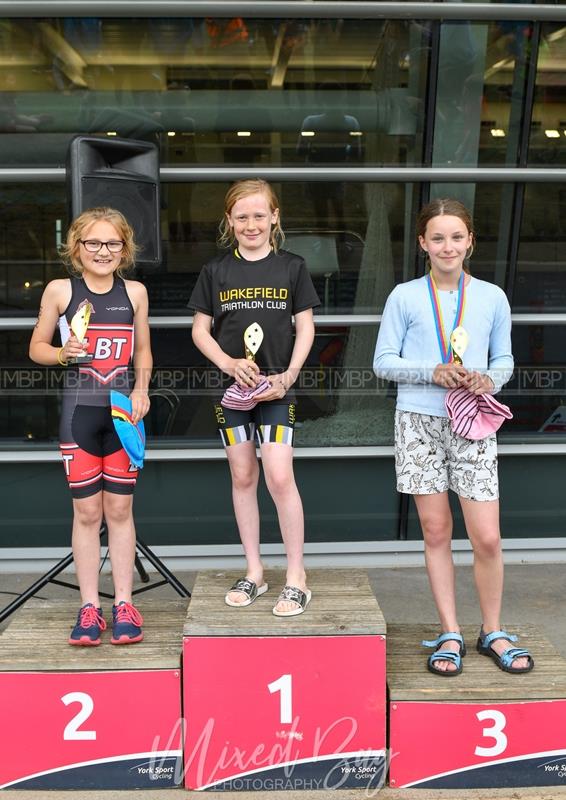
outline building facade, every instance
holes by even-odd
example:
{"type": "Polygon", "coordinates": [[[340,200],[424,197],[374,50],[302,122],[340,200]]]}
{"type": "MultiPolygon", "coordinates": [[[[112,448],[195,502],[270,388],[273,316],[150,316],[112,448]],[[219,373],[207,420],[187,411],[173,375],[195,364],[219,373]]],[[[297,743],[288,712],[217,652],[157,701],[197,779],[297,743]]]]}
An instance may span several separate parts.
{"type": "MultiPolygon", "coordinates": [[[[316,315],[317,337],[298,388],[297,473],[305,503],[308,551],[313,559],[404,560],[421,549],[414,508],[395,492],[392,439],[395,389],[375,379],[370,365],[384,301],[394,285],[424,272],[414,233],[416,210],[431,197],[456,196],[473,211],[478,241],[470,271],[504,288],[512,308],[515,375],[500,397],[515,413],[499,436],[503,535],[508,550],[557,557],[566,545],[564,490],[566,435],[566,9],[562,3],[301,2],[146,2],[139,0],[58,1],[0,0],[0,340],[2,381],[0,387],[0,552],[6,564],[68,547],[71,507],[57,448],[60,370],[35,368],[26,353],[45,283],[64,274],[57,251],[69,221],[65,166],[68,144],[77,133],[155,142],[160,150],[162,264],[136,272],[149,291],[155,369],[147,428],[150,449],[135,501],[139,535],[167,555],[221,561],[239,548],[231,507],[229,479],[212,412],[213,382],[191,340],[187,303],[201,266],[213,254],[224,193],[233,178],[265,176],[278,191],[288,249],[304,255],[323,304],[316,315]]],[[[275,510],[264,491],[262,525],[268,553],[281,553],[275,510]]],[[[457,510],[457,539],[465,536],[457,510]]]]}

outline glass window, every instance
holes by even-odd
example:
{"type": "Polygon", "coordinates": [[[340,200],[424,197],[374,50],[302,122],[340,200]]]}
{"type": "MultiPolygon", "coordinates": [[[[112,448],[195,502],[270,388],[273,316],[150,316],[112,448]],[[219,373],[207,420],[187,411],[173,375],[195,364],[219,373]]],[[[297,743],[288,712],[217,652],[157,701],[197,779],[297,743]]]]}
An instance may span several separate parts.
{"type": "Polygon", "coordinates": [[[533,23],[522,21],[499,21],[487,23],[462,21],[442,22],[439,57],[433,160],[434,166],[516,165],[518,144],[522,121],[525,69],[529,51],[533,23]]]}
{"type": "Polygon", "coordinates": [[[523,313],[538,313],[545,312],[564,313],[566,306],[566,188],[564,184],[555,183],[551,184],[535,183],[526,186],[523,215],[521,220],[520,239],[513,299],[513,307],[515,311],[523,313]]]}
{"type": "Polygon", "coordinates": [[[57,435],[59,410],[59,395],[61,370],[50,370],[32,363],[27,356],[31,331],[25,330],[10,331],[0,330],[0,337],[0,434],[0,438],[18,442],[48,441],[57,435]]]}
{"type": "Polygon", "coordinates": [[[541,433],[553,440],[566,439],[566,378],[565,327],[556,325],[542,325],[533,323],[528,325],[515,325],[513,329],[513,351],[515,356],[516,368],[512,381],[506,386],[502,394],[503,399],[512,409],[515,418],[504,426],[505,435],[519,435],[529,433],[541,433]]]}
{"type": "MultiPolygon", "coordinates": [[[[283,227],[286,234],[285,248],[304,256],[322,303],[318,313],[347,314],[378,314],[387,294],[397,281],[414,274],[414,240],[408,227],[417,189],[400,185],[314,182],[309,184],[289,183],[274,185],[280,201],[283,227]]],[[[164,187],[167,220],[161,228],[168,232],[168,240],[164,241],[165,256],[162,271],[146,271],[143,278],[149,290],[152,314],[169,313],[176,309],[186,309],[186,303],[201,267],[216,251],[215,242],[227,184],[175,184],[164,187]]]]}
{"type": "MultiPolygon", "coordinates": [[[[297,385],[298,419],[296,441],[297,447],[391,445],[393,441],[393,419],[396,387],[375,379],[371,366],[377,330],[373,325],[338,326],[318,329],[314,345],[297,385]]],[[[151,329],[155,368],[151,386],[152,408],[145,422],[149,440],[162,445],[220,447],[212,406],[218,395],[218,373],[206,367],[205,358],[194,348],[188,328],[151,329]]],[[[515,375],[497,398],[511,407],[515,418],[505,423],[500,435],[503,442],[539,433],[555,441],[566,437],[566,366],[564,352],[564,330],[563,326],[519,325],[513,326],[513,349],[516,366],[515,375]]],[[[27,359],[29,331],[5,332],[0,333],[0,351],[2,358],[1,437],[19,441],[56,441],[62,370],[33,366],[27,359]]]]}
{"type": "Polygon", "coordinates": [[[11,53],[0,83],[0,161],[5,164],[62,164],[70,136],[75,133],[107,134],[158,142],[163,165],[208,164],[420,164],[422,159],[422,135],[430,25],[416,21],[357,20],[151,19],[68,19],[6,20],[2,29],[0,52],[11,53]]]}
{"type": "MultiPolygon", "coordinates": [[[[393,184],[328,184],[321,182],[309,186],[299,183],[275,185],[281,204],[284,229],[287,235],[285,247],[304,256],[323,305],[319,313],[378,313],[388,292],[396,282],[414,274],[414,242],[410,224],[417,189],[393,184]]],[[[0,190],[11,206],[0,222],[0,316],[35,316],[44,286],[49,280],[66,275],[58,257],[57,248],[67,229],[63,185],[0,185],[0,190]]],[[[148,289],[151,315],[188,314],[187,303],[202,265],[217,252],[215,241],[223,208],[223,200],[228,183],[163,184],[164,207],[162,211],[163,259],[161,267],[139,267],[133,276],[144,282],[148,289]]]]}
{"type": "MultiPolygon", "coordinates": [[[[322,303],[319,314],[378,314],[388,294],[396,283],[412,278],[421,267],[417,264],[414,222],[420,196],[420,186],[385,183],[288,183],[275,185],[281,204],[283,226],[287,236],[285,247],[304,256],[322,303]]],[[[0,226],[0,313],[4,316],[35,316],[45,283],[66,274],[57,257],[57,244],[67,231],[63,186],[43,184],[31,186],[5,185],[6,195],[13,201],[0,226]]],[[[163,261],[160,267],[139,267],[134,275],[148,287],[151,315],[187,314],[187,303],[202,265],[218,251],[215,242],[227,184],[217,183],[174,184],[163,184],[164,207],[162,211],[163,261]]],[[[478,241],[471,268],[476,276],[504,285],[508,244],[504,186],[497,184],[432,186],[432,196],[445,195],[459,198],[474,212],[478,241]]]]}
{"type": "Polygon", "coordinates": [[[562,23],[547,23],[542,26],[538,58],[534,103],[530,134],[529,163],[533,165],[553,167],[563,166],[566,162],[566,108],[564,82],[564,65],[566,57],[566,26],[562,23]]]}
{"type": "Polygon", "coordinates": [[[28,183],[30,184],[0,184],[0,206],[2,210],[0,217],[0,316],[32,316],[36,314],[44,286],[49,280],[63,275],[64,271],[59,261],[57,248],[67,224],[65,185],[28,183]]]}
{"type": "MultiPolygon", "coordinates": [[[[223,165],[302,165],[420,165],[423,160],[423,134],[432,24],[413,20],[328,20],[47,18],[6,20],[0,28],[0,64],[0,166],[62,166],[70,139],[77,133],[124,136],[156,142],[163,166],[223,165]]],[[[348,322],[332,326],[321,324],[299,387],[298,446],[391,444],[395,388],[378,384],[371,370],[377,325],[360,323],[356,315],[379,315],[392,286],[422,273],[414,235],[414,220],[425,188],[419,184],[296,181],[277,185],[288,249],[304,255],[322,303],[317,315],[348,315],[348,322]]],[[[433,165],[516,165],[532,27],[529,22],[442,22],[433,147],[433,165]]],[[[513,309],[518,312],[563,311],[566,305],[564,246],[565,192],[560,184],[527,185],[516,276],[508,259],[516,219],[512,219],[513,184],[432,184],[431,197],[455,196],[474,213],[478,242],[471,266],[473,274],[505,288],[513,282],[513,309]]],[[[65,274],[57,250],[69,224],[65,184],[0,184],[0,317],[35,317],[46,282],[65,274]]],[[[161,221],[164,257],[160,268],[140,268],[136,276],[148,287],[151,315],[188,315],[187,302],[202,265],[212,256],[227,183],[163,183],[161,221]]],[[[210,408],[213,381],[186,328],[156,328],[151,331],[156,366],[148,434],[162,442],[219,445],[210,408]]],[[[27,356],[30,331],[0,331],[3,383],[1,436],[21,440],[57,440],[59,371],[32,367],[27,356]]],[[[564,327],[533,325],[513,328],[517,374],[502,396],[517,411],[504,436],[539,432],[560,406],[565,393],[553,371],[559,371],[564,327]]],[[[566,141],[566,112],[561,112],[565,27],[547,22],[542,28],[529,156],[531,164],[563,164],[566,141]]]]}
{"type": "MultiPolygon", "coordinates": [[[[299,183],[276,186],[281,202],[287,248],[304,256],[323,304],[322,313],[375,313],[382,308],[386,292],[398,281],[414,273],[414,240],[407,226],[415,200],[415,188],[385,184],[327,184],[322,182],[306,186],[299,183]]],[[[57,257],[57,245],[66,234],[67,220],[63,200],[64,186],[30,185],[0,187],[3,195],[11,204],[0,225],[0,314],[4,316],[35,315],[45,283],[66,274],[57,257]]],[[[164,207],[162,212],[163,260],[160,268],[139,268],[135,275],[147,285],[152,315],[187,313],[186,305],[202,265],[217,252],[215,242],[227,184],[168,184],[163,185],[164,207]]]]}
{"type": "MultiPolygon", "coordinates": [[[[328,326],[328,322],[318,325],[316,340],[299,385],[299,398],[297,442],[298,446],[391,444],[395,388],[378,383],[371,370],[378,325],[363,323],[356,315],[379,315],[394,284],[414,277],[425,266],[417,260],[414,233],[414,223],[419,187],[390,184],[358,184],[343,186],[348,198],[349,222],[342,228],[336,227],[332,209],[323,228],[305,227],[302,221],[312,216],[312,200],[299,182],[278,185],[289,249],[304,254],[323,305],[318,315],[337,314],[351,316],[350,322],[328,326]],[[363,205],[356,205],[355,198],[363,198],[363,205]]],[[[216,384],[200,353],[193,346],[188,328],[152,328],[155,374],[153,383],[154,403],[147,421],[149,437],[209,446],[218,444],[214,420],[210,408],[216,384]]],[[[180,241],[170,224],[162,226],[170,235],[162,268],[139,270],[137,276],[149,288],[151,316],[182,314],[188,316],[187,301],[203,263],[216,252],[214,238],[226,185],[205,183],[186,187],[179,183],[165,188],[178,190],[177,199],[191,223],[190,243],[180,241]]],[[[483,183],[475,185],[451,185],[452,195],[464,201],[474,213],[478,242],[470,265],[474,276],[504,285],[507,263],[500,269],[496,266],[508,185],[483,183]]],[[[32,393],[23,392],[19,401],[6,409],[5,436],[56,438],[57,387],[40,372],[32,393]],[[25,409],[39,405],[46,385],[50,389],[44,409],[30,429],[25,409]]],[[[62,273],[58,261],[43,262],[34,277],[28,260],[4,265],[5,292],[11,303],[9,315],[14,316],[13,307],[30,317],[36,314],[44,281],[62,273]]],[[[518,405],[538,403],[535,417],[518,412],[514,422],[506,426],[506,432],[537,431],[558,402],[556,395],[542,402],[528,381],[521,389],[518,405]]],[[[29,332],[15,331],[0,335],[5,365],[30,369],[27,357],[29,332]]],[[[531,368],[533,361],[533,341],[537,341],[537,325],[526,338],[526,328],[516,327],[514,332],[517,367],[531,368]]],[[[555,348],[549,364],[554,369],[560,354],[550,339],[548,347],[555,348]]],[[[177,215],[169,203],[163,213],[169,220],[177,215]]],[[[559,338],[563,329],[554,328],[555,335],[559,338]]],[[[55,228],[54,221],[46,226],[52,232],[55,228]]],[[[548,327],[543,329],[543,336],[550,336],[548,327]]],[[[55,377],[60,370],[46,370],[55,377]]],[[[434,186],[433,195],[444,188],[434,186]]],[[[33,213],[27,215],[33,228],[33,213]]]]}
{"type": "MultiPolygon", "coordinates": [[[[313,348],[296,387],[298,404],[297,446],[371,444],[391,443],[393,401],[391,392],[386,390],[383,402],[379,394],[377,381],[371,369],[371,357],[375,341],[375,327],[367,325],[318,329],[313,348]],[[381,427],[375,421],[381,403],[386,410],[381,427]]],[[[206,360],[194,346],[188,328],[153,328],[151,332],[154,369],[150,392],[153,404],[145,422],[148,438],[163,445],[220,447],[212,404],[218,397],[219,375],[217,370],[208,367],[206,360]]],[[[57,442],[63,369],[45,368],[31,363],[27,355],[31,331],[0,331],[0,355],[3,365],[0,371],[0,437],[14,441],[57,442]]]]}

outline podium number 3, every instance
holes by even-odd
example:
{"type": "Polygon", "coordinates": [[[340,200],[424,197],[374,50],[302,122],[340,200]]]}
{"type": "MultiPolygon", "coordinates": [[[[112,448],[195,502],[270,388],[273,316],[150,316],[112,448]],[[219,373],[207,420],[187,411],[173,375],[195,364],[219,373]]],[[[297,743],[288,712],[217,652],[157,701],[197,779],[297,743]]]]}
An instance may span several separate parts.
{"type": "Polygon", "coordinates": [[[506,724],[506,716],[500,711],[492,709],[487,709],[477,713],[476,716],[479,721],[490,720],[493,722],[493,726],[483,728],[482,732],[484,737],[494,738],[495,742],[491,747],[485,747],[477,746],[475,749],[475,755],[479,756],[488,757],[496,756],[504,752],[507,747],[508,740],[506,734],[502,732],[506,724]]]}
{"type": "Polygon", "coordinates": [[[80,703],[81,707],[79,711],[69,722],[64,729],[63,736],[63,740],[96,740],[96,731],[92,730],[79,730],[79,728],[90,716],[94,708],[93,700],[91,696],[83,692],[72,692],[61,697],[61,700],[66,706],[72,703],[80,703]]]}
{"type": "Polygon", "coordinates": [[[280,722],[283,724],[289,724],[293,722],[292,703],[292,678],[291,674],[283,674],[280,678],[268,685],[269,692],[273,694],[280,691],[280,722]]]}

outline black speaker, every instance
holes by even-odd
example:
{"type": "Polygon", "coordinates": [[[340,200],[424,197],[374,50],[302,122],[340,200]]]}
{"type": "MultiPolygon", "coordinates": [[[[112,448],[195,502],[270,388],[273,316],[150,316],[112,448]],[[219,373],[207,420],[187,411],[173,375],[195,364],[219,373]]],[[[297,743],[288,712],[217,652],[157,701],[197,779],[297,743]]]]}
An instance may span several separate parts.
{"type": "Polygon", "coordinates": [[[134,140],[93,136],[77,136],[70,142],[67,159],[67,178],[72,220],[89,208],[107,206],[114,208],[122,212],[134,230],[136,242],[140,249],[135,261],[138,266],[159,266],[161,260],[159,158],[158,148],[155,144],[134,140]]]}

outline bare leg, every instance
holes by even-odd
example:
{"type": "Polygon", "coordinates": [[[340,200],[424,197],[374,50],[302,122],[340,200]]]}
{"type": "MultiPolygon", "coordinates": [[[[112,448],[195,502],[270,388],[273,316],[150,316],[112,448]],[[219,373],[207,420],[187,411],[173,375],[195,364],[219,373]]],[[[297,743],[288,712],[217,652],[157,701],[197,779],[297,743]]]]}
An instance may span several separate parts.
{"type": "MultiPolygon", "coordinates": [[[[264,443],[261,447],[262,461],[266,483],[277,510],[279,523],[287,557],[286,583],[306,591],[306,575],[304,567],[304,517],[302,503],[295,480],[293,470],[293,447],[278,443],[264,443]]],[[[276,605],[278,612],[290,611],[297,607],[295,603],[288,601],[281,601],[276,605]]]]}
{"type": "MultiPolygon", "coordinates": [[[[246,577],[255,582],[259,588],[263,583],[263,567],[260,555],[260,525],[257,492],[259,476],[259,468],[255,448],[255,442],[243,442],[225,448],[230,468],[232,481],[232,496],[235,516],[247,563],[246,577]]],[[[230,592],[229,597],[232,602],[238,603],[246,601],[246,596],[240,592],[230,592]]]]}
{"type": "Polygon", "coordinates": [[[132,593],[136,535],[133,517],[133,495],[121,495],[103,491],[103,503],[104,515],[108,529],[108,539],[116,605],[121,601],[132,602],[132,593]]]}
{"type": "Polygon", "coordinates": [[[76,572],[81,594],[81,606],[91,602],[98,609],[100,605],[98,587],[100,560],[100,529],[102,518],[102,493],[100,492],[90,497],[78,499],[73,499],[74,516],[72,534],[72,547],[76,572]]]}
{"type": "MultiPolygon", "coordinates": [[[[460,497],[460,501],[468,534],[474,553],[474,576],[479,599],[484,631],[488,633],[500,629],[500,619],[503,590],[503,575],[504,571],[499,524],[499,500],[476,501],[460,497]]],[[[505,640],[496,640],[490,647],[500,654],[511,645],[505,640]]],[[[514,660],[513,668],[525,668],[529,665],[527,657],[514,660]]]]}
{"type": "MultiPolygon", "coordinates": [[[[415,495],[414,497],[423,534],[425,550],[425,559],[430,585],[441,623],[442,632],[459,632],[460,628],[457,621],[454,568],[451,546],[453,525],[447,492],[431,495],[415,495]]],[[[452,671],[456,669],[455,665],[448,661],[437,660],[433,667],[439,671],[452,671]]],[[[439,650],[451,650],[457,653],[460,649],[457,642],[447,641],[440,646],[439,650]]]]}

